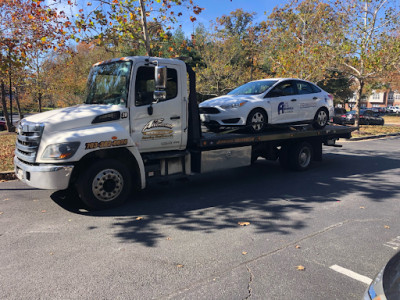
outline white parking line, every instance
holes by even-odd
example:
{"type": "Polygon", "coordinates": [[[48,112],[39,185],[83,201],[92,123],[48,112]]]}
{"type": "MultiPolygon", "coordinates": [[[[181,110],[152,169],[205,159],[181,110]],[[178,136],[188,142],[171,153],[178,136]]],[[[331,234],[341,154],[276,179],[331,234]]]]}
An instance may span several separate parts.
{"type": "Polygon", "coordinates": [[[339,266],[337,265],[333,265],[329,268],[335,271],[345,275],[349,277],[364,283],[368,285],[371,284],[372,280],[372,279],[347,269],[339,266]]]}

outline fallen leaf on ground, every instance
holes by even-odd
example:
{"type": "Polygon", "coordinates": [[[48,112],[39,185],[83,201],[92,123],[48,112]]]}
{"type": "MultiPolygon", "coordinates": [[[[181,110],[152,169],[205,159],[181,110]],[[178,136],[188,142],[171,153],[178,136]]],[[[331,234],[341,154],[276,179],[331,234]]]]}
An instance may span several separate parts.
{"type": "Polygon", "coordinates": [[[304,271],[305,269],[305,267],[300,265],[295,268],[300,271],[304,271]]]}
{"type": "Polygon", "coordinates": [[[177,268],[183,268],[184,266],[185,265],[179,264],[177,264],[177,268]]]}
{"type": "Polygon", "coordinates": [[[390,229],[390,226],[386,225],[383,227],[386,229],[390,229]]]}
{"type": "Polygon", "coordinates": [[[242,255],[245,255],[249,252],[244,251],[243,250],[242,255]]]}
{"type": "Polygon", "coordinates": [[[298,245],[295,246],[296,249],[300,249],[302,247],[298,245]]]}
{"type": "Polygon", "coordinates": [[[46,210],[43,210],[40,212],[45,213],[46,213],[46,210]]]}
{"type": "Polygon", "coordinates": [[[7,201],[11,199],[8,198],[6,198],[2,201],[7,201]]]}
{"type": "Polygon", "coordinates": [[[237,223],[241,226],[246,226],[250,225],[250,222],[239,222],[237,223]]]}
{"type": "Polygon", "coordinates": [[[167,237],[166,240],[172,240],[172,238],[171,237],[167,237]]]}
{"type": "Polygon", "coordinates": [[[360,206],[360,209],[365,209],[365,207],[364,206],[360,206]]]}
{"type": "Polygon", "coordinates": [[[4,212],[0,211],[0,215],[4,214],[2,213],[4,212]]]}

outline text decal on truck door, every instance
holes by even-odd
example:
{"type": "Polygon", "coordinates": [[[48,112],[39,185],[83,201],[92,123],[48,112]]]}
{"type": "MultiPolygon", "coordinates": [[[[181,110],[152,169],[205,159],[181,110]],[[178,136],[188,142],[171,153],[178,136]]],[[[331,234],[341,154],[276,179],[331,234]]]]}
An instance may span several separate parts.
{"type": "Polygon", "coordinates": [[[164,119],[162,117],[161,119],[157,119],[149,121],[142,130],[143,137],[141,138],[144,140],[152,139],[156,139],[169,138],[173,136],[173,125],[168,123],[164,123],[164,119]]]}
{"type": "Polygon", "coordinates": [[[128,141],[127,139],[122,139],[120,140],[105,141],[97,142],[90,142],[85,144],[85,150],[91,149],[102,148],[111,147],[122,146],[127,145],[128,141]]]}

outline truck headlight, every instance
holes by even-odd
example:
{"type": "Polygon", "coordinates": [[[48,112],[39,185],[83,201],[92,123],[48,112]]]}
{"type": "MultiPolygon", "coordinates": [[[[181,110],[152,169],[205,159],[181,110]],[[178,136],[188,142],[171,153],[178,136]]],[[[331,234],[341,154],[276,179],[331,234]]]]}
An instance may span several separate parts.
{"type": "Polygon", "coordinates": [[[68,142],[66,143],[53,144],[48,146],[47,146],[42,156],[42,159],[52,159],[59,160],[68,159],[72,157],[76,152],[79,148],[80,142],[68,142]]]}
{"type": "Polygon", "coordinates": [[[224,109],[237,108],[241,107],[247,103],[248,101],[243,100],[245,101],[240,101],[232,103],[220,105],[220,107],[224,109]]]}

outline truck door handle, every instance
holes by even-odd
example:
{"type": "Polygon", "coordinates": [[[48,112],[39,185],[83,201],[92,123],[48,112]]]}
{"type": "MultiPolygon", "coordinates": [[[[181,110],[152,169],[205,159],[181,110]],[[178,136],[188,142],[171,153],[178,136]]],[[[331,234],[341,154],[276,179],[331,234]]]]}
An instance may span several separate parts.
{"type": "Polygon", "coordinates": [[[297,99],[293,99],[290,101],[294,102],[298,100],[297,99]]]}
{"type": "Polygon", "coordinates": [[[174,116],[170,117],[170,120],[176,120],[180,119],[180,116],[174,116]]]}

